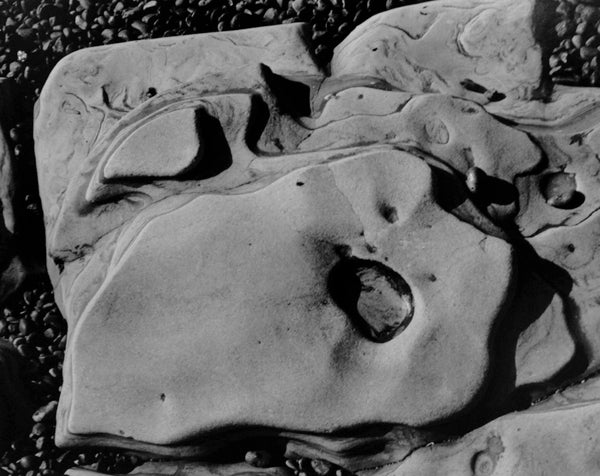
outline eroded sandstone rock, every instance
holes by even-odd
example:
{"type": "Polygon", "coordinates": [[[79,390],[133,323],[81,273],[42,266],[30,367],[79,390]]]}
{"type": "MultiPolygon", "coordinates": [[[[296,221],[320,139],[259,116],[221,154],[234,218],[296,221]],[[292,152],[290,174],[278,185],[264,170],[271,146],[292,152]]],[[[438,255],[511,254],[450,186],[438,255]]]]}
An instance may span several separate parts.
{"type": "MultiPolygon", "coordinates": [[[[356,472],[404,460],[393,472],[459,468],[482,474],[514,467],[503,451],[524,444],[512,426],[521,413],[487,422],[598,369],[596,219],[599,200],[597,145],[597,91],[560,87],[541,102],[544,48],[534,34],[536,2],[508,0],[454,0],[413,6],[375,16],[338,47],[328,77],[312,60],[300,25],[130,43],[81,51],[66,58],[56,67],[42,93],[36,124],[36,152],[46,223],[49,265],[58,302],[70,328],[56,438],[59,445],[108,445],[175,457],[202,457],[260,436],[284,443],[287,455],[325,459],[356,472]],[[446,453],[417,448],[469,433],[446,453]]],[[[534,434],[550,424],[554,411],[528,410],[534,434]]],[[[575,428],[584,421],[577,406],[560,412],[575,428]]],[[[534,454],[552,449],[541,442],[524,450],[534,454]]]]}
{"type": "Polygon", "coordinates": [[[600,467],[597,455],[599,441],[600,410],[599,406],[600,386],[597,378],[583,384],[557,393],[548,400],[530,409],[504,416],[466,435],[460,440],[419,449],[399,465],[359,474],[406,476],[427,474],[433,476],[450,474],[460,476],[516,476],[572,474],[583,475],[596,475],[600,467]]]}

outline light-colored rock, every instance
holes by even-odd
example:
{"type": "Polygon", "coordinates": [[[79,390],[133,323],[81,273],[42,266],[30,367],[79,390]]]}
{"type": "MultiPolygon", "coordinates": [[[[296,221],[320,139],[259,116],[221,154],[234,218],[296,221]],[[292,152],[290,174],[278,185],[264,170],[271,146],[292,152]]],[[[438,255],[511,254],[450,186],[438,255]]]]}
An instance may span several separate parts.
{"type": "Polygon", "coordinates": [[[531,26],[534,2],[530,0],[479,0],[443,1],[420,4],[397,9],[374,16],[355,29],[336,49],[331,65],[332,78],[359,77],[384,81],[388,85],[399,90],[415,93],[437,92],[472,99],[484,105],[496,99],[494,93],[513,98],[529,99],[540,84],[542,69],[541,48],[535,41],[531,26]]]}
{"type": "Polygon", "coordinates": [[[599,473],[598,449],[600,431],[600,385],[597,379],[556,394],[551,399],[528,410],[504,416],[468,434],[457,441],[425,447],[416,451],[402,463],[377,470],[360,473],[361,475],[394,476],[440,475],[471,476],[530,476],[563,475],[593,476],[599,473]]]}
{"type": "Polygon", "coordinates": [[[175,457],[205,457],[229,445],[264,436],[284,441],[288,457],[322,458],[355,471],[403,462],[384,470],[399,475],[459,471],[515,471],[515,457],[532,461],[554,450],[552,417],[564,419],[571,434],[598,410],[595,405],[526,411],[528,447],[516,429],[521,413],[500,417],[452,444],[419,449],[515,408],[520,400],[549,394],[565,382],[597,370],[600,342],[597,321],[596,216],[600,206],[597,91],[557,88],[547,102],[535,101],[542,82],[542,49],[534,40],[534,1],[513,0],[444,0],[381,14],[356,29],[336,50],[328,77],[314,64],[299,25],[129,43],[76,52],[60,62],[43,89],[35,126],[39,181],[46,221],[49,265],[58,303],[70,327],[55,441],[62,446],[107,445],[175,457]]]}
{"type": "MultiPolygon", "coordinates": [[[[159,208],[150,207],[122,231],[104,283],[77,323],[77,339],[70,345],[72,399],[67,431],[79,436],[90,432],[116,434],[158,444],[181,441],[199,429],[217,429],[235,422],[326,433],[348,425],[388,421],[417,427],[446,417],[470,404],[486,379],[489,330],[506,302],[512,274],[512,254],[506,242],[485,235],[440,209],[433,200],[429,166],[405,153],[389,151],[362,154],[333,163],[299,170],[252,194],[201,195],[165,214],[175,203],[161,202],[159,208]],[[408,283],[415,312],[403,331],[386,345],[376,344],[359,331],[352,319],[371,322],[358,302],[355,316],[343,313],[331,288],[340,289],[340,300],[353,298],[346,287],[359,278],[353,262],[379,276],[394,271],[408,283]],[[392,224],[380,213],[384,205],[398,212],[392,224]],[[465,289],[486,298],[473,303],[465,289]],[[262,393],[264,388],[278,388],[272,398],[262,393]],[[339,262],[348,264],[348,269],[332,271],[339,262]],[[459,371],[454,359],[465,352],[459,371]],[[122,386],[122,382],[134,382],[142,375],[141,384],[122,386]],[[295,409],[311,408],[299,418],[295,409]],[[306,345],[310,345],[312,355],[303,357],[306,345]],[[162,297],[148,303],[147,295],[162,297]],[[217,225],[220,213],[228,220],[217,225]],[[121,365],[113,365],[117,354],[121,365]]],[[[404,306],[395,311],[404,316],[404,306]]]]}

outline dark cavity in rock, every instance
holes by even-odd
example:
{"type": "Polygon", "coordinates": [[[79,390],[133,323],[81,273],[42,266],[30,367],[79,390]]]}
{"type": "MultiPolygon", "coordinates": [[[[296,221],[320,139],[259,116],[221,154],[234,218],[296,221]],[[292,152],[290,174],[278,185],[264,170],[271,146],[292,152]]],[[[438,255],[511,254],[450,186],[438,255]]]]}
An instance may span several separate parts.
{"type": "Polygon", "coordinates": [[[400,275],[390,268],[378,262],[349,258],[338,262],[330,272],[328,285],[331,296],[338,306],[347,313],[361,332],[368,338],[376,342],[383,343],[390,341],[407,327],[414,314],[414,300],[410,287],[400,275]]]}

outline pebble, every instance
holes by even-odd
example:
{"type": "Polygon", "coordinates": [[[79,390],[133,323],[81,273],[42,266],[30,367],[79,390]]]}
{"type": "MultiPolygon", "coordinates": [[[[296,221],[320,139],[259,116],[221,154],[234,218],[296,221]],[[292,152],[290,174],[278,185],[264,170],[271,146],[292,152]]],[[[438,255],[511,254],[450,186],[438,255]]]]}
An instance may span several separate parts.
{"type": "Polygon", "coordinates": [[[39,458],[33,455],[28,455],[18,460],[18,465],[19,463],[20,467],[26,470],[30,470],[35,469],[39,466],[39,458]]]}
{"type": "Polygon", "coordinates": [[[33,426],[31,432],[31,437],[37,437],[42,436],[45,432],[47,428],[45,424],[40,422],[33,424],[33,426]]]}
{"type": "Polygon", "coordinates": [[[579,49],[580,55],[582,59],[589,59],[599,54],[599,51],[595,48],[584,46],[579,49]]]}
{"type": "Polygon", "coordinates": [[[271,466],[273,458],[269,452],[264,450],[258,450],[256,451],[248,451],[245,456],[245,461],[252,466],[260,468],[266,468],[271,466]]]}
{"type": "Polygon", "coordinates": [[[314,473],[318,476],[326,476],[331,472],[332,468],[332,464],[328,462],[323,460],[316,459],[311,461],[311,466],[314,473]]]}
{"type": "Polygon", "coordinates": [[[466,178],[466,183],[467,187],[471,193],[476,193],[480,192],[484,182],[487,176],[483,170],[477,167],[472,167],[467,171],[466,178]]]}
{"type": "Polygon", "coordinates": [[[298,13],[304,9],[307,5],[307,1],[305,0],[293,0],[291,3],[292,8],[298,13]]]}
{"type": "Polygon", "coordinates": [[[42,422],[50,418],[54,417],[58,406],[58,401],[51,401],[46,405],[40,408],[33,414],[32,418],[34,422],[42,422]]]}

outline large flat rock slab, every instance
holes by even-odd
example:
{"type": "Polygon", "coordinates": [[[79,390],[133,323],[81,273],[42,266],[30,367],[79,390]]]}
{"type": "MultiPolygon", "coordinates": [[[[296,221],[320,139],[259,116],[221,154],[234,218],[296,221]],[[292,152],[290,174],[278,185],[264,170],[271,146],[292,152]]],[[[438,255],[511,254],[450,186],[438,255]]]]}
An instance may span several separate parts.
{"type": "MultiPolygon", "coordinates": [[[[56,436],[59,446],[108,445],[173,457],[207,457],[219,450],[264,436],[284,444],[291,455],[326,459],[355,472],[407,460],[392,471],[463,467],[464,459],[419,448],[481,427],[461,442],[460,453],[484,452],[471,469],[502,461],[499,448],[517,448],[521,441],[513,428],[521,413],[486,422],[598,369],[596,219],[600,203],[597,160],[599,111],[596,91],[557,87],[542,100],[544,47],[535,35],[536,3],[512,0],[454,0],[407,7],[376,16],[354,31],[337,50],[328,69],[314,64],[301,24],[137,42],[79,51],[61,61],[43,89],[35,126],[39,180],[46,222],[49,268],[59,306],[70,326],[56,436]]],[[[526,412],[534,435],[554,435],[547,413],[526,412]]],[[[584,423],[581,411],[568,408],[556,413],[570,422],[569,433],[584,423]]],[[[542,437],[532,454],[548,452],[542,437]]]]}

